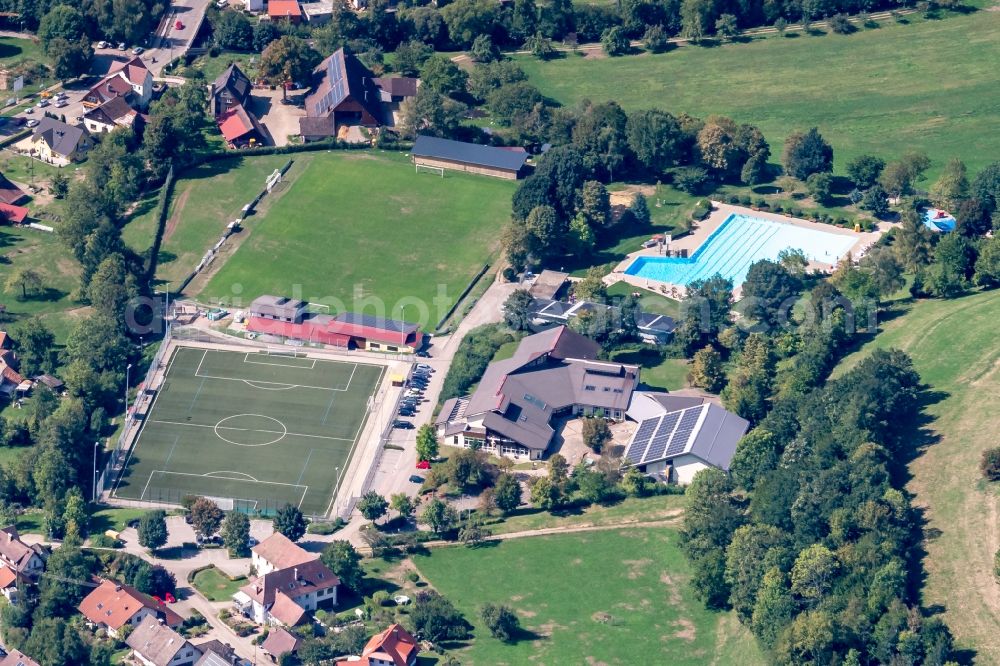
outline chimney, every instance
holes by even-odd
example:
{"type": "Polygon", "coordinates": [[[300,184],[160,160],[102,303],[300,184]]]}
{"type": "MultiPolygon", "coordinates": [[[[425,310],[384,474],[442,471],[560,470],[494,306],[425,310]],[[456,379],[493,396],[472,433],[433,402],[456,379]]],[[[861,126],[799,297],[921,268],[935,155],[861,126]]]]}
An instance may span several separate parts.
{"type": "Polygon", "coordinates": [[[298,569],[296,566],[293,570],[293,580],[297,581],[299,580],[298,569]]]}
{"type": "Polygon", "coordinates": [[[122,590],[122,586],[120,584],[116,584],[115,586],[115,590],[116,592],[120,592],[122,590]]]}

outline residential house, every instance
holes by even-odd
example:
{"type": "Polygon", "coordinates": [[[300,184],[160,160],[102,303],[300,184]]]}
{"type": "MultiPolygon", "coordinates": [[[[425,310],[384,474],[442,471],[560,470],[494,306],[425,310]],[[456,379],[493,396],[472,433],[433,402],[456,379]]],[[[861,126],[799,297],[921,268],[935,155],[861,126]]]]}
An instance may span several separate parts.
{"type": "Polygon", "coordinates": [[[0,666],[41,666],[38,662],[25,655],[18,650],[13,649],[5,656],[0,658],[0,666]]]}
{"type": "Polygon", "coordinates": [[[412,159],[415,165],[437,167],[508,179],[517,179],[524,174],[528,155],[525,151],[512,151],[501,148],[422,135],[418,135],[411,152],[412,159]]]}
{"type": "Polygon", "coordinates": [[[250,147],[268,144],[268,133],[250,109],[252,98],[252,82],[234,62],[209,86],[209,98],[211,111],[224,137],[230,146],[236,148],[250,147]]]}
{"type": "Polygon", "coordinates": [[[622,465],[638,468],[646,474],[664,481],[688,485],[699,470],[716,467],[727,472],[738,443],[749,427],[749,422],[711,401],[705,400],[698,404],[684,405],[697,400],[660,395],[650,398],[661,405],[658,413],[648,414],[649,405],[642,407],[644,416],[626,447],[622,465]]]}
{"type": "Polygon", "coordinates": [[[568,273],[545,269],[532,279],[528,291],[533,298],[543,300],[552,300],[557,298],[568,278],[568,273]]]}
{"type": "Polygon", "coordinates": [[[142,125],[142,117],[139,112],[132,108],[124,97],[117,96],[90,110],[83,117],[84,127],[92,134],[108,133],[120,127],[130,128],[137,132],[141,131],[142,125]]]}
{"type": "Polygon", "coordinates": [[[0,203],[11,205],[15,205],[20,203],[29,196],[23,190],[8,179],[2,174],[0,174],[0,203]]]}
{"type": "Polygon", "coordinates": [[[202,655],[195,664],[195,666],[251,666],[251,662],[238,656],[233,648],[229,645],[217,640],[211,640],[196,646],[202,655]]]}
{"type": "Polygon", "coordinates": [[[293,24],[301,23],[303,19],[303,14],[298,2],[298,0],[269,0],[267,7],[267,15],[273,21],[285,20],[293,24]]]}
{"type": "Polygon", "coordinates": [[[300,565],[316,559],[316,555],[305,550],[279,532],[276,532],[259,543],[251,549],[252,559],[252,566],[259,577],[274,571],[300,565]]]}
{"type": "Polygon", "coordinates": [[[310,117],[332,117],[337,125],[361,125],[367,127],[374,127],[384,124],[380,90],[376,84],[374,75],[355,55],[341,48],[320,63],[314,71],[314,77],[318,78],[314,90],[305,100],[306,115],[310,117]]]}
{"type": "Polygon", "coordinates": [[[383,106],[383,120],[385,125],[396,126],[400,124],[399,115],[402,102],[415,97],[421,80],[413,77],[397,76],[398,77],[380,77],[373,79],[380,93],[380,100],[383,106]]]}
{"type": "Polygon", "coordinates": [[[414,637],[399,624],[394,624],[372,637],[365,646],[359,658],[352,658],[337,661],[335,666],[412,666],[416,664],[419,647],[414,637]]]}
{"type": "Polygon", "coordinates": [[[511,358],[489,364],[473,395],[446,400],[434,424],[444,444],[470,448],[477,447],[495,454],[534,460],[542,458],[556,431],[551,422],[559,416],[600,416],[623,421],[633,392],[639,384],[639,366],[596,360],[601,350],[598,344],[565,326],[561,326],[523,338],[511,358]]]}
{"type": "Polygon", "coordinates": [[[218,118],[224,115],[237,106],[245,106],[250,103],[252,87],[252,83],[237,65],[233,63],[209,85],[209,101],[213,117],[218,118]]]}
{"type": "Polygon", "coordinates": [[[268,295],[256,298],[250,305],[247,330],[254,333],[341,347],[396,353],[411,353],[423,347],[424,337],[418,325],[378,316],[346,312],[334,316],[307,312],[308,303],[301,301],[268,295]]]}
{"type": "Polygon", "coordinates": [[[270,630],[267,637],[261,645],[261,649],[266,653],[270,655],[274,661],[279,662],[284,654],[294,654],[301,643],[301,639],[285,630],[283,627],[275,627],[270,630]]]}
{"type": "Polygon", "coordinates": [[[19,362],[15,353],[11,348],[12,344],[10,336],[4,331],[0,331],[0,397],[10,398],[19,392],[26,392],[31,388],[25,386],[25,378],[18,373],[19,362]]]}
{"type": "Polygon", "coordinates": [[[266,8],[266,4],[265,0],[244,0],[244,4],[245,8],[248,12],[255,13],[260,13],[264,12],[266,8]]]}
{"type": "Polygon", "coordinates": [[[0,592],[11,604],[16,604],[18,599],[17,575],[11,567],[4,566],[0,568],[0,592]]]}
{"type": "Polygon", "coordinates": [[[16,575],[33,579],[43,572],[47,554],[43,547],[37,544],[29,545],[22,541],[14,525],[0,529],[0,566],[10,568],[16,575]]]}
{"type": "Polygon", "coordinates": [[[73,126],[51,117],[43,117],[35,128],[32,135],[15,144],[17,148],[34,156],[43,161],[60,166],[65,166],[73,162],[82,160],[94,143],[85,128],[78,126],[73,126]]]}
{"type": "Polygon", "coordinates": [[[144,666],[192,666],[202,656],[202,652],[170,627],[147,615],[142,620],[129,635],[125,642],[132,651],[132,655],[144,666]]]}
{"type": "Polygon", "coordinates": [[[233,596],[235,609],[259,624],[272,625],[294,626],[305,620],[306,614],[322,607],[331,607],[336,604],[338,577],[317,558],[298,565],[273,571],[257,577],[233,596]]]}
{"type": "Polygon", "coordinates": [[[153,87],[153,76],[140,57],[136,56],[127,61],[120,61],[112,66],[107,76],[89,90],[82,100],[84,107],[91,109],[96,108],[116,97],[122,97],[131,106],[139,110],[147,109],[152,99],[153,87]]]}
{"type": "Polygon", "coordinates": [[[77,608],[90,622],[106,631],[111,637],[118,637],[122,627],[129,625],[133,627],[137,626],[147,617],[151,617],[158,621],[162,620],[168,627],[178,627],[182,622],[182,618],[164,604],[130,586],[105,579],[82,600],[77,608]]]}
{"type": "Polygon", "coordinates": [[[311,25],[320,26],[328,23],[332,19],[334,8],[334,4],[333,0],[321,0],[313,2],[302,2],[301,5],[302,12],[305,18],[311,25]]]}

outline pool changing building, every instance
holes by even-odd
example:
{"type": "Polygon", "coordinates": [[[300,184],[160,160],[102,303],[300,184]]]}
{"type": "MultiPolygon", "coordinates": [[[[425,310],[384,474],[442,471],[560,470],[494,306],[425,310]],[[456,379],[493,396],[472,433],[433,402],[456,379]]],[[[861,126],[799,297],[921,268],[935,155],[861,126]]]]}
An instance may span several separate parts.
{"type": "Polygon", "coordinates": [[[475,446],[491,453],[520,459],[541,460],[556,433],[551,423],[558,416],[602,416],[615,420],[624,420],[633,393],[638,385],[640,368],[636,366],[596,360],[601,348],[598,344],[563,325],[522,339],[512,358],[492,363],[488,366],[476,390],[472,395],[446,400],[435,422],[439,438],[447,445],[471,448],[475,446]]]}

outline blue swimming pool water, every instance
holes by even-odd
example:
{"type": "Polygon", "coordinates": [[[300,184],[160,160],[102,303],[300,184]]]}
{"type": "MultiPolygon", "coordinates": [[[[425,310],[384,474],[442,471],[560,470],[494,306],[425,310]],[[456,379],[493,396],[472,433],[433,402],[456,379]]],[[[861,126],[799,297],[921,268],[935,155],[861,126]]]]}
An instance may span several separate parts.
{"type": "Polygon", "coordinates": [[[836,234],[796,225],[733,213],[702,244],[689,258],[638,256],[624,272],[629,275],[681,285],[686,285],[696,280],[709,278],[717,273],[732,280],[735,286],[742,285],[751,264],[762,259],[776,260],[780,252],[789,248],[801,250],[809,260],[834,264],[855,244],[857,238],[847,234],[836,234]]]}
{"type": "Polygon", "coordinates": [[[953,216],[943,211],[937,209],[931,208],[925,210],[923,219],[926,226],[936,232],[948,232],[952,231],[956,228],[957,222],[953,216]]]}

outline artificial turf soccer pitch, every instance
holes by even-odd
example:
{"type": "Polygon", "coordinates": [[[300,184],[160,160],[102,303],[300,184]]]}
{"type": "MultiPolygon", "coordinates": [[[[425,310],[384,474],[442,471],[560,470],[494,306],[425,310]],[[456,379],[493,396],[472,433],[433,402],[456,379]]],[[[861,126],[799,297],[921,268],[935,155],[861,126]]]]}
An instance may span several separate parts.
{"type": "Polygon", "coordinates": [[[309,515],[326,514],[363,429],[369,410],[369,398],[375,395],[384,372],[383,366],[245,351],[227,351],[177,346],[114,492],[118,498],[177,504],[185,494],[233,500],[232,508],[268,514],[290,502],[309,515]]]}

